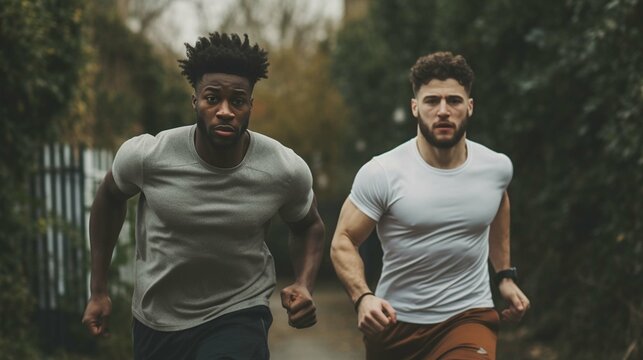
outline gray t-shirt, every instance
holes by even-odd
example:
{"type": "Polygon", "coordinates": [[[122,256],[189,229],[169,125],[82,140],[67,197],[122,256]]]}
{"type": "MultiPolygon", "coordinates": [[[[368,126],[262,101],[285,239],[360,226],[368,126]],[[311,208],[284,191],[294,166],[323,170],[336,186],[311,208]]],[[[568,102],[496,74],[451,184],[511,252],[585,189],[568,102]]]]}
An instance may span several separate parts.
{"type": "Polygon", "coordinates": [[[250,144],[243,160],[234,168],[219,168],[209,165],[198,156],[194,145],[195,125],[164,131],[155,136],[147,134],[135,137],[125,142],[116,154],[112,169],[115,181],[120,190],[129,195],[140,194],[137,212],[135,278],[132,306],[133,315],[144,324],[156,330],[174,331],[193,327],[230,312],[258,305],[266,305],[276,283],[273,259],[265,243],[265,238],[271,218],[278,212],[284,221],[291,222],[302,219],[308,212],[313,198],[311,173],[305,162],[289,148],[266,136],[250,131],[250,144]]]}
{"type": "Polygon", "coordinates": [[[397,313],[397,319],[405,322],[423,324],[436,324],[471,308],[493,307],[487,264],[489,249],[488,241],[490,224],[496,215],[504,192],[512,177],[513,170],[510,158],[467,139],[468,156],[464,163],[455,169],[440,169],[432,167],[424,161],[419,152],[414,138],[386,153],[375,157],[361,168],[356,177],[349,198],[357,208],[377,223],[377,231],[383,250],[383,268],[375,294],[389,301],[397,313]]]}

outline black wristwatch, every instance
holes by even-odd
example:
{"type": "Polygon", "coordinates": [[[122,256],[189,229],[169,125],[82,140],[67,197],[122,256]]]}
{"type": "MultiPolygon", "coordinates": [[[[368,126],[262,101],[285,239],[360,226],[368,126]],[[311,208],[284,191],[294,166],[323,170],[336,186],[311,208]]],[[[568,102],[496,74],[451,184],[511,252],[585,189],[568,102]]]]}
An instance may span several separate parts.
{"type": "Polygon", "coordinates": [[[512,279],[516,284],[518,281],[518,277],[517,268],[515,267],[510,267],[510,268],[499,271],[495,274],[495,280],[497,285],[499,285],[501,281],[505,278],[509,278],[512,279]]]}

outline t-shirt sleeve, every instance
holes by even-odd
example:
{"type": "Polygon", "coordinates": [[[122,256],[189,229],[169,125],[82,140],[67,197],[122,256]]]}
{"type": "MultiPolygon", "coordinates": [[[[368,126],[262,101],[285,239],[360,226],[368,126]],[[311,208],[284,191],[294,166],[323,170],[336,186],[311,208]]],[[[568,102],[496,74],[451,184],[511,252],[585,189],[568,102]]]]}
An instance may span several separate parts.
{"type": "Polygon", "coordinates": [[[349,198],[354,205],[361,211],[370,218],[375,221],[379,221],[380,217],[388,210],[388,189],[387,178],[383,167],[374,159],[364,165],[358,172],[354,180],[349,198]]]}
{"type": "Polygon", "coordinates": [[[288,198],[279,210],[281,218],[286,222],[295,222],[304,218],[307,214],[313,201],[314,193],[312,188],[313,180],[311,172],[308,166],[302,158],[292,152],[293,157],[291,162],[288,165],[291,173],[289,184],[288,198]]]}
{"type": "Polygon", "coordinates": [[[504,190],[506,190],[510,183],[512,179],[513,175],[513,166],[512,162],[509,157],[504,154],[499,154],[501,158],[502,167],[500,172],[501,180],[504,190]]]}
{"type": "Polygon", "coordinates": [[[123,143],[117,152],[114,159],[112,167],[112,173],[117,186],[124,193],[128,195],[133,195],[141,191],[143,184],[143,156],[145,149],[145,145],[147,138],[151,135],[141,135],[130,139],[123,143]]]}

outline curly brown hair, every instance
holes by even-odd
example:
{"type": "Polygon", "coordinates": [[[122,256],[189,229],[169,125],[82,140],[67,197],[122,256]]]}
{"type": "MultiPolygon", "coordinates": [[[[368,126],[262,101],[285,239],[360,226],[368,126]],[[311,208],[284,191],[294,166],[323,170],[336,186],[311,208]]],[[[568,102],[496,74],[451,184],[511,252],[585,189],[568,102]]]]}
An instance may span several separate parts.
{"type": "Polygon", "coordinates": [[[467,63],[464,57],[460,55],[454,55],[450,52],[436,52],[418,58],[415,64],[411,67],[409,78],[415,95],[420,87],[434,79],[442,80],[443,81],[450,78],[454,79],[466,89],[468,95],[470,94],[474,78],[474,73],[467,63]]]}

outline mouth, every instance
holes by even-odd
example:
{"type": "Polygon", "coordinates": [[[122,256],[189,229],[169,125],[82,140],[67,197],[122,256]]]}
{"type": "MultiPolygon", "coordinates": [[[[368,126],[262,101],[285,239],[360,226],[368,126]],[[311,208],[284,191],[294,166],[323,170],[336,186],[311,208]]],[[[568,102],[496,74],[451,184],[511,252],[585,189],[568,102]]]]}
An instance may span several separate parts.
{"type": "Polygon", "coordinates": [[[433,125],[433,127],[434,131],[441,132],[445,132],[452,131],[456,129],[455,125],[449,122],[440,122],[433,125]]]}
{"type": "Polygon", "coordinates": [[[433,128],[436,129],[454,129],[455,127],[455,125],[449,122],[439,122],[435,124],[434,124],[433,128]]]}
{"type": "Polygon", "coordinates": [[[213,133],[218,136],[225,137],[230,137],[235,135],[236,134],[236,130],[233,126],[229,125],[216,125],[212,130],[213,133]]]}

